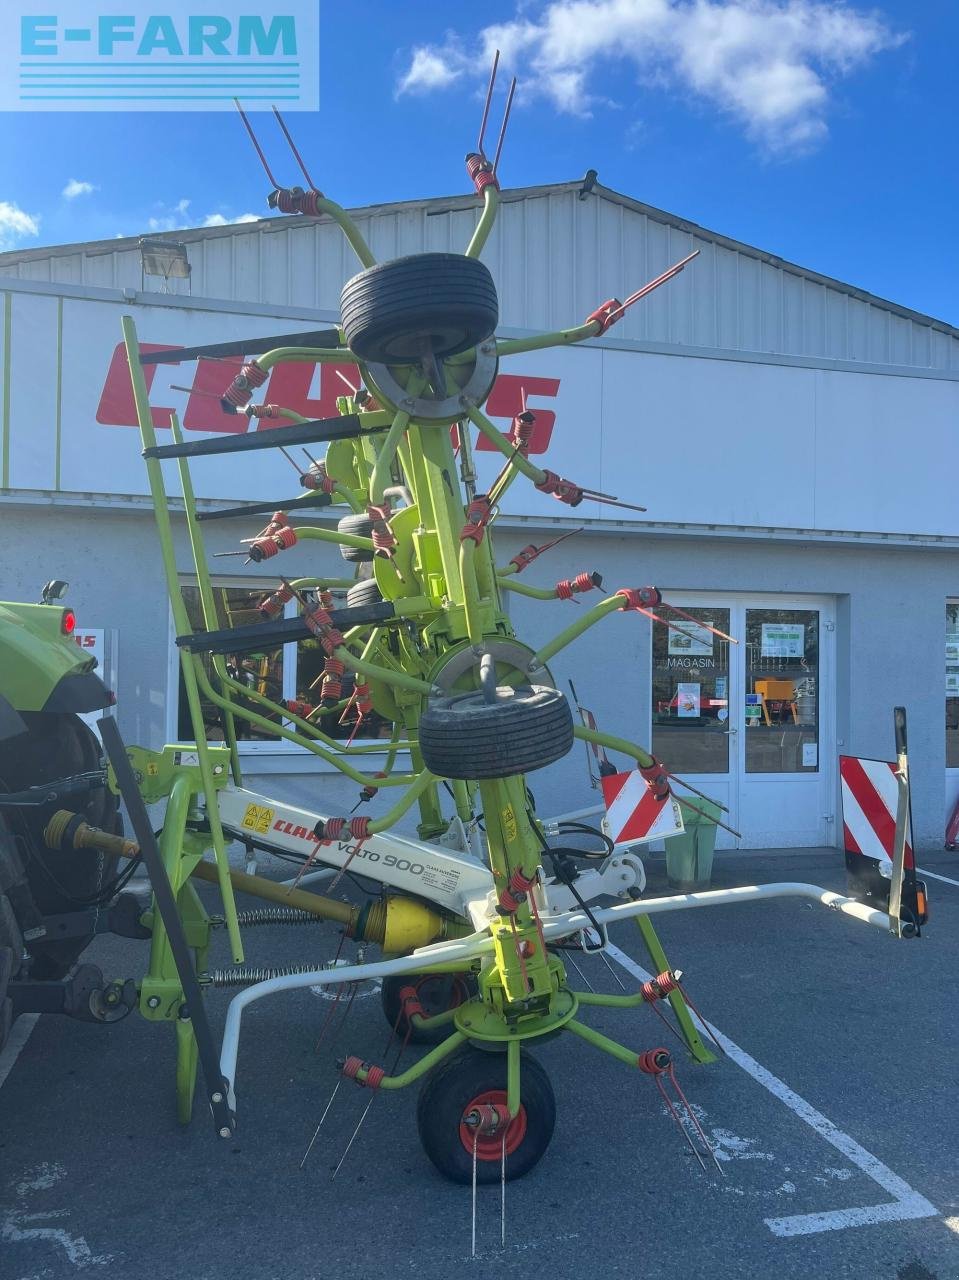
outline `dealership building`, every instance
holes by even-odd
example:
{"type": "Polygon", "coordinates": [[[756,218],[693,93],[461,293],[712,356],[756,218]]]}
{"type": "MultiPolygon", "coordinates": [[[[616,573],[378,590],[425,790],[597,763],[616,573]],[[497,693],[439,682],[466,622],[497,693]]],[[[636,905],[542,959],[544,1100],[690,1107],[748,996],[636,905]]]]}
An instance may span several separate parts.
{"type": "MultiPolygon", "coordinates": [[[[483,255],[499,290],[501,336],[577,325],[603,301],[634,289],[695,249],[699,257],[601,337],[577,347],[535,351],[504,361],[486,411],[504,430],[525,397],[536,414],[533,456],[565,477],[648,509],[638,512],[586,502],[572,511],[520,479],[510,490],[495,528],[501,564],[524,545],[576,533],[525,571],[534,586],[597,569],[609,590],[656,584],[667,600],[736,642],[692,621],[673,631],[634,613],[616,614],[557,656],[551,671],[607,731],[651,745],[669,768],[727,806],[741,842],[721,831],[720,847],[842,846],[839,755],[893,758],[893,706],[908,709],[915,845],[936,848],[959,792],[959,512],[955,499],[956,437],[959,426],[959,330],[606,189],[578,182],[504,191],[500,217],[483,255]]],[[[339,229],[327,220],[274,217],[254,223],[178,232],[180,274],[159,275],[134,238],[0,254],[3,557],[0,598],[35,599],[44,580],[66,578],[82,632],[117,692],[119,723],[127,741],[155,747],[182,735],[178,659],[120,335],[121,316],[133,315],[141,342],[174,347],[286,333],[338,321],[340,287],[360,267],[339,229]]],[[[428,250],[463,251],[480,214],[475,196],[373,206],[353,212],[378,261],[428,250]]],[[[241,744],[247,786],[332,813],[352,809],[358,790],[309,753],[267,735],[241,744]]],[[[231,363],[152,365],[151,402],[161,442],[175,408],[188,438],[258,427],[221,413],[217,397],[236,372],[231,363]]],[[[287,459],[273,450],[195,460],[191,471],[201,509],[292,497],[300,490],[287,459]]],[[[354,368],[279,365],[261,396],[314,418],[331,414],[354,368]]],[[[543,814],[595,805],[584,748],[530,779],[543,814]]],[[[277,568],[227,556],[212,561],[224,623],[249,621],[251,591],[277,581],[277,568]]],[[[537,646],[570,622],[577,604],[511,596],[508,606],[519,637],[537,646]]],[[[284,553],[283,573],[342,576],[347,567],[335,551],[313,541],[284,553]]],[[[234,552],[264,521],[211,521],[208,542],[213,552],[234,552]]],[[[304,692],[300,656],[290,644],[269,668],[286,698],[304,692]]],[[[182,517],[174,517],[183,575],[191,564],[182,517]]],[[[496,454],[478,452],[481,479],[494,475],[496,454]]]]}

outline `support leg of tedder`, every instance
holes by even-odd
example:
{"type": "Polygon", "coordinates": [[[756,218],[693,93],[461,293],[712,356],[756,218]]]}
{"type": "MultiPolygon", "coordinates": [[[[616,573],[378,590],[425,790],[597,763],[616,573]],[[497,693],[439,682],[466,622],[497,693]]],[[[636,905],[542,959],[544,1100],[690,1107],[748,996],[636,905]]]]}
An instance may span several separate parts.
{"type": "MultiPolygon", "coordinates": [[[[550,659],[617,612],[639,613],[651,626],[683,627],[656,587],[620,588],[536,647],[517,637],[502,603],[503,590],[561,602],[603,585],[599,573],[586,569],[547,588],[518,585],[514,578],[555,543],[527,547],[502,568],[495,561],[492,531],[507,487],[524,480],[572,509],[585,500],[643,509],[559,476],[529,459],[535,414],[525,406],[504,433],[482,412],[502,359],[518,352],[577,343],[605,333],[635,302],[683,270],[695,252],[622,302],[605,301],[579,326],[535,337],[498,342],[496,286],[479,257],[499,205],[496,168],[480,142],[466,164],[484,210],[464,255],[427,253],[377,265],[348,213],[315,190],[276,187],[269,200],[282,212],[335,218],[363,269],[343,287],[341,324],[323,332],[142,354],[132,318],[124,318],[123,331],[194,740],[155,752],[130,749],[144,801],[167,803],[160,850],[197,967],[205,969],[211,924],[190,877],[216,883],[235,965],[242,965],[242,921],[233,893],[253,893],[276,904],[276,918],[331,919],[352,939],[381,946],[382,959],[330,966],[308,950],[304,964],[262,975],[236,968],[230,981],[249,983],[228,1008],[219,1071],[234,1110],[242,1014],[250,1003],[295,989],[380,979],[393,996],[391,1024],[402,1049],[411,1039],[434,1047],[403,1070],[349,1055],[339,1075],[376,1092],[423,1081],[418,1122],[425,1151],[444,1175],[462,1181],[510,1179],[534,1167],[549,1143],[555,1108],[548,1077],[525,1048],[565,1030],[654,1079],[665,1099],[667,1080],[681,1096],[670,1053],[657,1045],[660,1023],[630,1019],[630,1038],[646,1034],[651,1043],[630,1048],[594,1031],[584,1020],[594,1005],[628,1012],[651,1003],[698,1063],[713,1059],[652,925],[657,913],[801,897],[870,925],[891,930],[888,912],[812,885],[793,882],[648,899],[641,860],[597,831],[606,852],[585,851],[568,830],[548,840],[525,777],[566,757],[576,736],[626,757],[662,809],[672,804],[669,770],[637,742],[573,725],[570,707],[549,671],[550,659]],[[358,575],[348,587],[324,564],[319,577],[265,581],[257,625],[223,628],[203,535],[208,521],[225,518],[240,529],[245,512],[250,521],[235,553],[259,565],[297,545],[335,544],[358,575]],[[244,790],[238,741],[246,725],[294,743],[359,785],[358,806],[397,796],[374,816],[305,810],[244,790]],[[144,370],[151,363],[244,355],[239,374],[224,364],[223,412],[248,416],[251,430],[186,442],[174,418],[171,444],[158,445],[144,370]],[[220,455],[304,449],[300,492],[227,510],[197,510],[192,473],[220,455]],[[579,990],[569,979],[577,954],[605,948],[610,927],[634,921],[658,977],[618,996],[579,990]],[[356,905],[232,870],[226,850],[232,840],[300,862],[301,873],[357,871],[380,884],[382,894],[356,905]],[[269,401],[271,371],[291,361],[356,366],[332,417],[310,421],[269,401]],[[308,640],[323,666],[291,704],[239,679],[230,659],[308,640]],[[175,460],[204,625],[194,630],[183,600],[163,461],[175,460]],[[472,450],[475,430],[501,455],[499,476],[481,493],[472,450]],[[315,520],[336,504],[346,510],[334,529],[315,520]],[[397,823],[416,813],[416,837],[398,834],[397,823]],[[373,752],[382,769],[364,767],[373,752]]],[[[139,1005],[147,1018],[177,1020],[183,980],[156,912],[152,950],[139,1005]]],[[[179,1114],[190,1113],[197,1054],[189,1029],[177,1023],[179,1114]]]]}

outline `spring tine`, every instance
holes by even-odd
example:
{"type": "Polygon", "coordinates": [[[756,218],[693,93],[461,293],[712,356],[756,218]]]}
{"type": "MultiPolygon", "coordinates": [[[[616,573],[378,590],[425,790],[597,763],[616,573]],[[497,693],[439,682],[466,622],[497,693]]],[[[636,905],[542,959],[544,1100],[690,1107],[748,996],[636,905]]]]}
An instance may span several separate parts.
{"type": "Polygon", "coordinates": [[[484,147],[485,130],[487,125],[500,54],[498,48],[494,54],[494,58],[491,71],[477,145],[477,151],[481,156],[485,156],[484,147]]]}
{"type": "Polygon", "coordinates": [[[235,104],[267,176],[275,189],[280,189],[280,185],[272,174],[264,153],[258,141],[247,116],[240,103],[239,99],[234,97],[235,104]]]}
{"type": "Polygon", "coordinates": [[[317,460],[310,453],[306,448],[301,446],[302,450],[312,466],[318,466],[319,464],[317,460]]]}
{"type": "Polygon", "coordinates": [[[272,110],[281,128],[300,169],[309,185],[311,190],[318,193],[318,189],[309,174],[284,120],[279,110],[273,105],[272,110]]]}
{"type": "Polygon", "coordinates": [[[184,392],[191,395],[197,395],[218,400],[221,400],[221,395],[215,392],[183,386],[176,384],[170,384],[170,389],[177,391],[184,392]]]}
{"type": "Polygon", "coordinates": [[[341,1075],[337,1082],[306,1151],[300,1163],[300,1169],[303,1169],[314,1144],[315,1144],[321,1128],[331,1108],[343,1078],[341,1075]]]}
{"type": "Polygon", "coordinates": [[[591,498],[605,505],[610,505],[621,508],[641,512],[645,512],[649,509],[642,505],[626,503],[619,500],[594,495],[587,493],[586,497],[591,498]]]}
{"type": "Polygon", "coordinates": [[[477,1157],[478,1127],[474,1130],[472,1160],[471,1214],[471,1259],[476,1257],[476,1218],[477,1196],[477,1157]]]}
{"type": "Polygon", "coordinates": [[[738,839],[742,839],[742,834],[727,824],[718,819],[713,819],[703,811],[684,799],[682,802],[688,809],[702,817],[727,831],[738,839]]]}
{"type": "Polygon", "coordinates": [[[739,644],[738,640],[708,623],[697,618],[677,606],[666,601],[661,601],[662,606],[669,609],[689,621],[694,622],[710,630],[713,634],[734,644],[739,644]]]}
{"type": "Polygon", "coordinates": [[[668,777],[692,793],[715,804],[724,812],[729,812],[728,807],[715,800],[703,793],[683,779],[668,770],[663,770],[668,777]]]}
{"type": "Polygon", "coordinates": [[[699,1162],[704,1172],[706,1167],[701,1155],[693,1142],[674,1105],[666,1092],[659,1075],[655,1075],[654,1079],[657,1087],[671,1115],[677,1124],[687,1143],[699,1162]]]}
{"type": "Polygon", "coordinates": [[[496,177],[500,158],[517,82],[515,75],[511,81],[507,97],[503,121],[498,139],[492,167],[493,177],[496,177]]]}
{"type": "Polygon", "coordinates": [[[354,385],[338,368],[335,371],[337,377],[354,393],[354,395],[358,393],[359,388],[354,385]]]}
{"type": "Polygon", "coordinates": [[[674,1067],[670,1064],[667,1072],[676,1092],[684,1107],[705,1149],[709,1153],[721,1176],[725,1176],[716,1154],[690,1104],[682,1090],[675,1075],[674,1067]]]}
{"type": "Polygon", "coordinates": [[[689,262],[699,255],[701,251],[697,249],[678,262],[674,264],[660,275],[643,286],[628,297],[618,310],[613,313],[616,318],[620,317],[628,308],[682,271],[689,262]]]}
{"type": "Polygon", "coordinates": [[[610,962],[604,951],[600,951],[599,953],[607,968],[619,984],[621,988],[625,991],[626,989],[625,985],[610,962]]]}
{"type": "Polygon", "coordinates": [[[502,1139],[501,1156],[501,1247],[505,1247],[506,1199],[506,1180],[505,1176],[506,1160],[506,1138],[508,1125],[504,1127],[502,1139]]]}
{"type": "Polygon", "coordinates": [[[584,972],[577,962],[570,956],[566,957],[569,963],[573,966],[588,989],[590,991],[595,993],[595,990],[584,972]]]}
{"type": "Polygon", "coordinates": [[[296,472],[298,475],[302,474],[302,469],[287,449],[282,446],[279,446],[280,451],[296,472]]]}
{"type": "Polygon", "coordinates": [[[333,1172],[330,1181],[334,1181],[348,1154],[367,1116],[376,1096],[376,1092],[373,1092],[344,1150],[339,1162],[333,1172]]]}

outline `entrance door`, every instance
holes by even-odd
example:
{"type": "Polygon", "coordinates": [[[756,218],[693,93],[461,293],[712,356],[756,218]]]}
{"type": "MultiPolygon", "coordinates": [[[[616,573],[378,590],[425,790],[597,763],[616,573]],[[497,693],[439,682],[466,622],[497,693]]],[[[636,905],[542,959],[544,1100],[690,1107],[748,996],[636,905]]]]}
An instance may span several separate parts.
{"type": "Polygon", "coordinates": [[[690,595],[671,593],[667,596],[698,621],[674,619],[675,629],[653,626],[651,748],[668,768],[729,808],[724,820],[743,834],[740,840],[719,829],[717,847],[771,848],[831,845],[835,838],[835,753],[832,604],[828,599],[813,597],[690,595]],[[711,633],[706,623],[740,641],[734,645],[711,633]]]}

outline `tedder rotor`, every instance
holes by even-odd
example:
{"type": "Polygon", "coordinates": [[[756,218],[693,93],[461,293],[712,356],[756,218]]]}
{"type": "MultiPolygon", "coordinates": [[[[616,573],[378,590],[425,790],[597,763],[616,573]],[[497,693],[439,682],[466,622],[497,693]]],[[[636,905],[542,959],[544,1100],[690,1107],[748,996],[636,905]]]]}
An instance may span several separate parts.
{"type": "MultiPolygon", "coordinates": [[[[199,347],[143,352],[130,317],[122,326],[195,741],[155,751],[111,749],[113,785],[123,790],[142,848],[152,840],[142,803],[167,802],[155,865],[171,893],[154,914],[150,971],[140,985],[140,1012],[177,1026],[180,1116],[191,1115],[199,1023],[178,939],[205,969],[210,920],[190,877],[218,883],[235,966],[244,960],[235,890],[273,900],[277,919],[330,918],[357,942],[380,945],[383,959],[330,967],[315,959],[247,986],[230,1003],[219,1062],[207,1076],[208,1097],[222,1137],[234,1132],[241,1021],[250,1003],[293,989],[382,980],[384,1006],[397,1038],[429,1045],[424,1055],[399,1073],[353,1055],[339,1064],[340,1078],[382,1093],[421,1082],[418,1122],[423,1148],[444,1176],[473,1184],[519,1177],[535,1165],[549,1145],[556,1110],[549,1078],[527,1049],[549,1035],[569,1033],[634,1069],[677,1088],[670,1052],[655,1044],[629,1048],[592,1029],[587,1020],[592,1006],[626,1009],[669,1001],[686,1051],[700,1063],[713,1058],[652,926],[654,913],[785,896],[801,896],[882,929],[915,931],[877,906],[798,882],[647,899],[641,859],[607,839],[589,863],[562,855],[563,835],[537,815],[525,776],[564,758],[577,740],[625,757],[660,810],[674,806],[669,769],[639,744],[578,723],[549,669],[553,657],[613,613],[637,612],[654,625],[681,626],[655,586],[624,587],[605,595],[546,643],[532,647],[515,634],[503,602],[510,591],[538,600],[565,600],[602,587],[600,575],[588,570],[541,590],[516,579],[547,547],[530,545],[502,565],[494,555],[493,528],[507,489],[518,479],[572,509],[585,500],[628,505],[538,465],[529,457],[535,414],[524,407],[504,434],[483,410],[502,361],[519,353],[588,341],[607,332],[634,303],[684,269],[695,252],[625,299],[604,301],[578,326],[530,337],[498,339],[497,287],[480,257],[498,215],[501,136],[492,161],[483,146],[492,79],[478,145],[465,162],[483,209],[464,253],[425,252],[378,264],[351,215],[317,190],[295,150],[309,188],[279,186],[244,115],[243,119],[274,187],[268,203],[285,214],[335,220],[362,267],[342,288],[340,323],[327,329],[199,347]],[[244,789],[236,733],[241,721],[300,746],[359,785],[359,801],[396,796],[377,816],[344,816],[296,807],[244,789]],[[219,623],[204,533],[209,520],[250,521],[237,553],[260,565],[299,543],[336,545],[356,577],[279,577],[258,603],[259,622],[225,629],[219,623]],[[247,416],[255,430],[185,443],[174,415],[171,444],[157,445],[145,373],[151,364],[224,358],[222,411],[247,416]],[[198,512],[189,466],[230,453],[256,464],[259,451],[311,448],[324,443],[323,460],[307,455],[296,496],[198,512]],[[637,924],[658,976],[632,993],[601,995],[570,984],[576,947],[603,950],[612,924],[637,924]],[[308,421],[288,407],[252,397],[287,362],[355,364],[361,381],[344,389],[333,418],[308,421]],[[323,665],[310,695],[284,703],[266,683],[240,678],[241,656],[304,639],[320,647],[323,665]],[[163,463],[176,463],[204,625],[191,625],[178,576],[163,463]],[[234,870],[226,852],[234,841],[301,862],[293,887],[234,870]],[[338,877],[350,870],[378,883],[383,893],[357,906],[306,888],[321,869],[338,877]],[[476,433],[503,458],[499,475],[479,493],[472,452],[476,433]],[[223,742],[208,742],[202,703],[219,712],[223,742]],[[364,741],[364,719],[392,726],[389,743],[364,741]],[[308,519],[335,505],[346,510],[335,528],[308,519]],[[355,727],[349,741],[326,731],[338,716],[355,727]],[[416,838],[394,830],[416,806],[416,838]],[[387,758],[379,773],[362,768],[371,752],[387,758]],[[271,517],[256,533],[254,515],[271,517]]],[[[713,1154],[699,1130],[700,1153],[713,1154]]]]}

